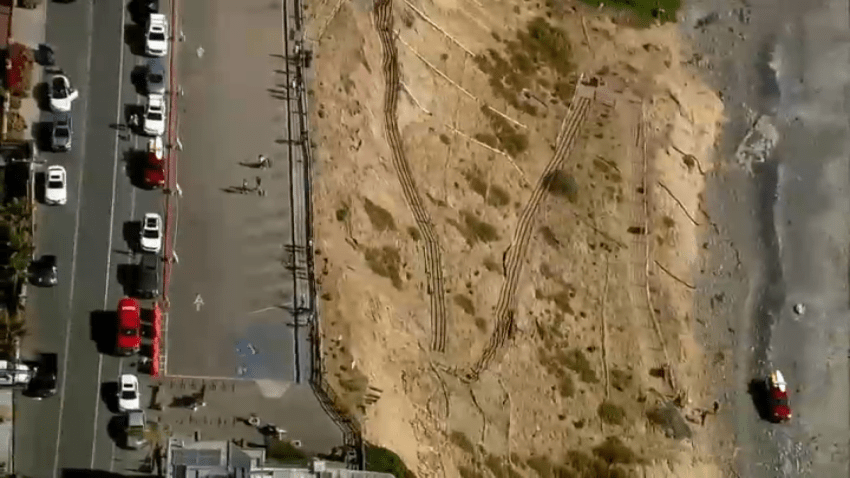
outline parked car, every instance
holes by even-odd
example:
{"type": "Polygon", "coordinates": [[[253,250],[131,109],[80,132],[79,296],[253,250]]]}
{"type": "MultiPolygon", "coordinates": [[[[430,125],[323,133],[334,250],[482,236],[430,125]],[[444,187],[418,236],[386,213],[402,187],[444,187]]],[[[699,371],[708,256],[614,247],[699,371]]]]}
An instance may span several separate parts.
{"type": "Polygon", "coordinates": [[[44,255],[36,261],[33,261],[30,266],[30,281],[35,285],[43,287],[51,287],[58,284],[58,277],[57,258],[53,255],[44,255]]]}
{"type": "Polygon", "coordinates": [[[141,308],[139,302],[135,299],[128,297],[120,299],[118,306],[117,335],[115,349],[115,354],[128,356],[138,352],[141,344],[141,308]]]}
{"type": "Polygon", "coordinates": [[[38,64],[42,66],[55,66],[55,56],[53,48],[49,45],[43,43],[38,45],[38,46],[34,53],[35,59],[38,64]]]}
{"type": "Polygon", "coordinates": [[[41,355],[36,368],[36,372],[34,376],[30,381],[27,388],[24,393],[25,396],[40,400],[44,398],[48,398],[55,395],[57,391],[58,367],[58,357],[56,353],[42,354],[41,355]]]}
{"type": "Polygon", "coordinates": [[[164,14],[155,13],[150,15],[147,24],[145,38],[145,52],[147,56],[162,57],[167,55],[168,45],[168,39],[167,35],[168,27],[168,21],[164,14]]]}
{"type": "Polygon", "coordinates": [[[151,188],[155,188],[164,187],[166,180],[165,164],[163,150],[162,138],[158,136],[149,141],[148,145],[146,166],[144,172],[144,182],[146,187],[151,188]]]}
{"type": "Polygon", "coordinates": [[[158,253],[161,249],[163,236],[162,231],[162,219],[160,215],[156,213],[146,213],[143,218],[140,236],[140,246],[143,251],[158,253]]]}
{"type": "Polygon", "coordinates": [[[25,386],[29,383],[35,371],[35,370],[21,361],[0,360],[0,386],[15,386],[13,387],[25,386]]]}
{"type": "Polygon", "coordinates": [[[137,377],[131,374],[123,374],[119,377],[118,384],[118,390],[117,394],[118,410],[122,412],[141,409],[139,391],[139,383],[137,377]]]}
{"type": "Polygon", "coordinates": [[[60,152],[68,151],[71,149],[73,132],[72,117],[69,113],[65,112],[63,113],[57,113],[54,118],[54,120],[51,137],[51,147],[53,151],[60,152]]]}
{"type": "Polygon", "coordinates": [[[783,375],[780,370],[775,370],[770,375],[767,381],[768,394],[767,395],[769,416],[771,420],[776,423],[788,421],[792,418],[792,412],[789,405],[787,390],[787,385],[783,375]]]}
{"type": "Polygon", "coordinates": [[[159,297],[162,278],[161,261],[158,255],[150,252],[143,252],[138,267],[138,275],[136,285],[136,292],[139,298],[152,299],[159,297]]]}
{"type": "Polygon", "coordinates": [[[62,112],[67,112],[71,110],[72,102],[78,98],[79,94],[77,90],[73,88],[67,76],[59,74],[52,77],[50,82],[50,86],[48,91],[50,106],[53,111],[62,112]]]}
{"type": "Polygon", "coordinates": [[[165,65],[162,58],[157,57],[148,59],[145,78],[145,85],[147,94],[154,94],[165,95],[167,76],[165,65]]]}
{"type": "Polygon", "coordinates": [[[67,184],[66,171],[63,166],[49,166],[46,173],[45,190],[45,203],[52,205],[64,205],[67,201],[67,184]]]}
{"type": "Polygon", "coordinates": [[[127,412],[125,416],[124,437],[124,447],[131,449],[138,449],[147,444],[146,431],[146,416],[144,410],[132,410],[127,412]]]}
{"type": "Polygon", "coordinates": [[[165,100],[163,95],[148,95],[147,102],[144,113],[144,123],[143,127],[145,134],[153,136],[162,136],[165,131],[166,107],[165,100]]]}

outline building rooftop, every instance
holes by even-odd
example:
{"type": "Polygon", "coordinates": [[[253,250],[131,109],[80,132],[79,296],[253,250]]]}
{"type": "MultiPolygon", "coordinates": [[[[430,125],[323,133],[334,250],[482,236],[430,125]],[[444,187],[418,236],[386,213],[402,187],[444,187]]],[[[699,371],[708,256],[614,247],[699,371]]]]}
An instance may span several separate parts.
{"type": "Polygon", "coordinates": [[[331,468],[332,464],[319,461],[314,462],[311,469],[304,468],[264,467],[265,455],[264,450],[244,450],[228,441],[182,441],[178,439],[171,439],[168,445],[167,457],[168,461],[166,478],[394,478],[391,474],[331,468]]]}

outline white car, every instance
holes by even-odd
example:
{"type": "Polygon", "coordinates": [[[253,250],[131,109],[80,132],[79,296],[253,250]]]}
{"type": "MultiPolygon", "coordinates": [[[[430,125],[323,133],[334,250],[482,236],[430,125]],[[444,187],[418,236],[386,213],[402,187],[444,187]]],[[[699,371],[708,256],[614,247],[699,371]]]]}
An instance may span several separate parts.
{"type": "Polygon", "coordinates": [[[140,410],[139,382],[136,376],[131,374],[124,374],[119,377],[118,386],[118,407],[119,411],[124,412],[132,410],[140,410]]]}
{"type": "Polygon", "coordinates": [[[64,205],[67,201],[67,181],[65,168],[61,166],[51,166],[47,169],[45,181],[45,203],[53,205],[64,205]]]}
{"type": "Polygon", "coordinates": [[[147,23],[145,38],[145,52],[147,56],[161,57],[166,56],[168,48],[168,23],[165,14],[151,14],[147,23]]]}
{"type": "Polygon", "coordinates": [[[140,236],[140,245],[142,250],[156,253],[160,252],[162,245],[162,219],[160,215],[155,213],[146,213],[143,218],[140,236]]]}
{"type": "Polygon", "coordinates": [[[56,75],[51,78],[48,93],[50,106],[53,111],[62,112],[67,112],[71,110],[72,103],[79,95],[78,91],[72,87],[69,79],[63,75],[56,75]]]}
{"type": "Polygon", "coordinates": [[[156,94],[148,95],[148,100],[145,108],[144,117],[144,123],[143,128],[145,133],[152,136],[161,136],[165,133],[166,110],[165,100],[163,95],[156,94]]]}

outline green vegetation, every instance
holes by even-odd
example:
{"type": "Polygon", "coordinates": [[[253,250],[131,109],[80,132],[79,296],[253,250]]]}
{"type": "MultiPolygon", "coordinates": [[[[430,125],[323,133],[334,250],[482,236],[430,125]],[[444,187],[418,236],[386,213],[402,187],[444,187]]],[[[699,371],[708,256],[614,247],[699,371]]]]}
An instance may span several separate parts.
{"type": "Polygon", "coordinates": [[[598,408],[597,411],[598,416],[606,423],[614,425],[621,425],[624,423],[626,415],[623,408],[607,400],[601,403],[598,408]]]}
{"type": "Polygon", "coordinates": [[[374,228],[379,231],[395,230],[396,228],[394,218],[390,212],[378,205],[372,202],[368,198],[364,198],[364,207],[368,217],[374,228]]]}
{"type": "MultiPolygon", "coordinates": [[[[619,9],[627,9],[633,11],[639,20],[648,26],[653,20],[658,20],[662,22],[674,22],[676,19],[676,13],[681,5],[681,0],[609,0],[604,2],[606,6],[612,6],[619,9]]],[[[598,0],[581,0],[585,3],[595,7],[602,3],[598,0]]]]}
{"type": "Polygon", "coordinates": [[[557,170],[550,173],[544,178],[545,186],[548,192],[556,196],[564,197],[571,202],[574,203],[578,200],[578,186],[573,176],[561,170],[557,170]]]}
{"type": "Polygon", "coordinates": [[[478,241],[487,242],[491,242],[499,239],[499,234],[494,226],[481,220],[474,214],[468,211],[462,211],[461,215],[464,222],[467,240],[472,244],[478,241]]]}
{"type": "Polygon", "coordinates": [[[415,478],[413,472],[409,470],[399,456],[395,453],[388,449],[371,445],[367,445],[366,450],[366,471],[391,473],[395,478],[415,478]]]}
{"type": "Polygon", "coordinates": [[[541,86],[547,86],[550,82],[540,76],[542,70],[549,70],[561,78],[555,85],[563,83],[567,88],[561,87],[564,91],[557,91],[555,95],[568,102],[572,92],[571,82],[565,80],[574,76],[574,66],[571,60],[571,50],[569,42],[564,31],[550,24],[542,17],[537,17],[528,22],[525,30],[518,31],[514,40],[503,41],[506,50],[504,54],[490,48],[486,54],[481,54],[474,58],[479,69],[490,77],[490,84],[496,94],[506,100],[514,107],[533,115],[535,107],[520,101],[523,90],[531,89],[533,79],[541,86]],[[561,94],[568,90],[570,95],[561,94]]]}
{"type": "Polygon", "coordinates": [[[638,461],[637,457],[633,451],[629,448],[616,436],[609,436],[604,442],[593,449],[593,453],[599,458],[610,464],[618,464],[616,463],[627,464],[634,463],[638,461]]]}
{"type": "Polygon", "coordinates": [[[485,202],[489,205],[498,207],[510,204],[510,196],[506,190],[497,185],[489,184],[484,180],[483,175],[480,170],[474,169],[464,173],[464,176],[473,191],[485,199],[485,202]]]}
{"type": "Polygon", "coordinates": [[[456,294],[454,297],[454,302],[466,313],[470,315],[475,315],[475,307],[473,301],[468,296],[460,294],[456,294]]]}
{"type": "Polygon", "coordinates": [[[599,381],[589,362],[581,349],[576,348],[569,351],[558,350],[556,357],[558,362],[578,374],[582,381],[586,383],[595,383],[599,381]]]}
{"type": "Polygon", "coordinates": [[[298,463],[302,462],[307,458],[307,454],[295,446],[291,442],[284,440],[274,440],[267,448],[267,456],[272,459],[285,463],[298,463]]]}
{"type": "Polygon", "coordinates": [[[485,116],[488,120],[498,142],[498,147],[509,155],[515,157],[525,151],[528,147],[529,143],[527,134],[520,132],[516,126],[499,114],[495,112],[484,104],[481,109],[485,116]]]}
{"type": "Polygon", "coordinates": [[[364,253],[367,264],[373,272],[383,277],[389,278],[395,288],[400,290],[403,284],[400,275],[400,270],[401,260],[399,250],[391,246],[385,246],[381,248],[372,248],[366,249],[364,253]]]}

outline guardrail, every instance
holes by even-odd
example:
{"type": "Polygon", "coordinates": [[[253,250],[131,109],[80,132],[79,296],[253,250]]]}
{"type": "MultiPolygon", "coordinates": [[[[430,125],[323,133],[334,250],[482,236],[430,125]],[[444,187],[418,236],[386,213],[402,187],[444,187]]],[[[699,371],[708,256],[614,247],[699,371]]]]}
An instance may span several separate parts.
{"type": "Polygon", "coordinates": [[[309,120],[309,100],[304,72],[305,66],[304,56],[303,11],[300,0],[293,0],[295,10],[296,30],[300,32],[301,44],[298,60],[295,64],[296,81],[300,86],[297,90],[298,97],[299,141],[302,149],[304,173],[304,201],[306,225],[306,242],[305,246],[307,272],[309,288],[309,333],[311,364],[310,384],[322,407],[341,430],[346,448],[354,452],[353,460],[346,459],[348,466],[354,469],[365,470],[365,443],[362,437],[362,429],[359,421],[338,406],[339,399],[326,379],[319,319],[318,295],[316,286],[313,241],[314,237],[312,191],[313,155],[308,126],[309,120]]]}

